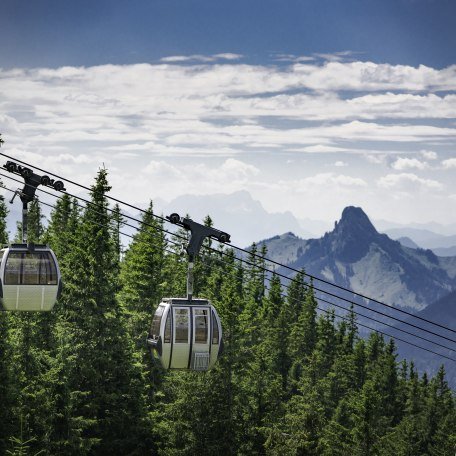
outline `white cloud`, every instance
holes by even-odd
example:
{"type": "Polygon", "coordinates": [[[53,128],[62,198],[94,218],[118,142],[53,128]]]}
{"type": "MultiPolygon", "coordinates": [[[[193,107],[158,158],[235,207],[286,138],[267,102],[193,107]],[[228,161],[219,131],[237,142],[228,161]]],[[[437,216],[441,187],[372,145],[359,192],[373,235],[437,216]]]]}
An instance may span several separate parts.
{"type": "Polygon", "coordinates": [[[436,160],[438,157],[437,153],[433,151],[425,150],[421,150],[420,152],[422,156],[428,160],[436,160]]]}
{"type": "Polygon", "coordinates": [[[407,169],[414,169],[423,170],[427,168],[428,164],[419,160],[415,158],[401,158],[401,157],[391,164],[392,168],[399,171],[407,169]]]}
{"type": "Polygon", "coordinates": [[[169,56],[161,58],[160,61],[166,63],[179,63],[191,61],[208,62],[213,62],[214,58],[210,56],[200,55],[190,55],[186,56],[182,55],[176,55],[174,56],[169,56]]]}
{"type": "Polygon", "coordinates": [[[289,62],[298,63],[315,61],[316,59],[315,57],[311,56],[305,56],[303,55],[299,56],[292,54],[273,54],[273,59],[280,62],[289,62]]]}
{"type": "Polygon", "coordinates": [[[345,162],[341,161],[336,161],[334,164],[334,166],[339,167],[345,167],[349,165],[345,162]]]}
{"type": "Polygon", "coordinates": [[[328,53],[314,53],[313,55],[324,60],[331,61],[339,62],[344,60],[348,57],[355,55],[356,53],[352,51],[340,51],[342,52],[328,53]]]}
{"type": "Polygon", "coordinates": [[[299,191],[304,192],[318,188],[318,191],[328,186],[340,188],[359,188],[368,186],[367,182],[363,179],[342,174],[326,173],[320,173],[306,178],[305,178],[293,183],[299,191]]]}
{"type": "Polygon", "coordinates": [[[156,188],[160,189],[159,196],[169,200],[181,194],[207,194],[223,192],[231,192],[241,190],[251,183],[261,172],[257,167],[237,159],[229,158],[224,161],[219,165],[212,166],[202,163],[195,165],[172,165],[163,160],[152,160],[143,170],[142,177],[138,180],[142,183],[145,178],[151,180],[156,188]]]}
{"type": "Polygon", "coordinates": [[[247,178],[251,176],[256,176],[261,172],[258,168],[254,166],[235,159],[229,158],[222,165],[220,169],[225,175],[231,177],[229,178],[235,177],[239,177],[241,176],[247,178]]]}
{"type": "Polygon", "coordinates": [[[390,190],[395,190],[412,191],[416,189],[439,190],[443,188],[442,184],[436,180],[421,178],[416,175],[412,173],[402,173],[398,174],[389,174],[380,178],[378,181],[378,187],[390,190]]]}
{"type": "Polygon", "coordinates": [[[85,145],[86,153],[106,151],[122,147],[159,153],[193,154],[234,154],[254,148],[273,148],[307,152],[340,152],[354,149],[345,145],[341,141],[421,142],[426,147],[428,141],[454,142],[456,129],[443,124],[425,122],[426,118],[445,119],[456,117],[456,95],[439,96],[434,93],[411,94],[415,89],[422,91],[449,88],[456,78],[456,66],[440,70],[424,67],[380,65],[369,62],[328,62],[324,64],[300,63],[285,67],[250,65],[235,63],[241,55],[226,53],[207,56],[172,56],[164,59],[175,64],[104,65],[95,67],[71,67],[0,71],[2,101],[0,108],[4,138],[16,147],[24,147],[24,140],[39,147],[85,145]],[[311,123],[285,128],[276,126],[289,119],[311,123]],[[410,117],[424,119],[420,124],[392,121],[410,117]],[[353,96],[340,96],[339,90],[355,91],[353,96]],[[265,124],[262,119],[270,117],[276,120],[265,124]],[[190,60],[199,61],[197,65],[188,64],[190,60]],[[221,60],[228,62],[222,65],[215,63],[221,60]],[[358,91],[369,92],[358,97],[358,91]],[[382,122],[385,118],[390,120],[387,125],[382,122]]]}
{"type": "Polygon", "coordinates": [[[456,168],[456,158],[449,158],[451,159],[447,159],[443,161],[442,160],[442,164],[445,169],[449,169],[456,168]]]}
{"type": "Polygon", "coordinates": [[[343,152],[348,150],[346,149],[329,145],[320,144],[316,144],[316,145],[298,148],[293,148],[287,149],[294,152],[318,153],[328,153],[343,152]]]}
{"type": "Polygon", "coordinates": [[[383,164],[385,162],[386,156],[385,154],[376,154],[366,153],[365,156],[366,160],[371,163],[377,165],[383,164]]]}
{"type": "Polygon", "coordinates": [[[232,61],[241,59],[243,56],[242,54],[228,53],[222,53],[218,54],[215,54],[214,57],[218,59],[228,60],[232,61]]]}
{"type": "Polygon", "coordinates": [[[172,181],[180,179],[184,177],[184,173],[178,169],[178,168],[167,163],[162,161],[153,160],[144,168],[144,172],[149,175],[163,179],[171,179],[172,181]]]}
{"type": "MultiPolygon", "coordinates": [[[[149,64],[0,70],[0,126],[5,142],[2,151],[87,183],[104,162],[111,173],[113,183],[134,200],[148,198],[147,192],[165,199],[185,193],[229,192],[245,188],[277,207],[306,212],[301,206],[304,190],[312,195],[312,212],[323,214],[326,208],[375,201],[374,207],[384,204],[385,212],[389,211],[385,195],[420,192],[420,196],[433,195],[444,185],[447,194],[455,194],[456,188],[450,182],[451,174],[442,169],[454,169],[454,146],[456,139],[456,65],[441,69],[356,61],[324,61],[306,56],[276,56],[284,62],[286,58],[293,64],[253,65],[240,62],[241,54],[223,53],[205,56],[172,56],[157,64],[149,64]],[[360,154],[361,160],[347,160],[344,154],[360,154]],[[387,176],[392,157],[397,174],[387,176]],[[350,175],[321,172],[330,169],[335,171],[350,170],[350,175]],[[264,176],[264,167],[275,168],[268,176],[264,176]],[[445,159],[439,168],[430,160],[445,159]],[[420,177],[405,172],[420,169],[420,177]],[[294,160],[293,166],[285,166],[289,158],[294,160]],[[350,169],[338,166],[350,162],[350,169]]],[[[427,200],[428,208],[441,207],[432,200],[427,200]]]]}

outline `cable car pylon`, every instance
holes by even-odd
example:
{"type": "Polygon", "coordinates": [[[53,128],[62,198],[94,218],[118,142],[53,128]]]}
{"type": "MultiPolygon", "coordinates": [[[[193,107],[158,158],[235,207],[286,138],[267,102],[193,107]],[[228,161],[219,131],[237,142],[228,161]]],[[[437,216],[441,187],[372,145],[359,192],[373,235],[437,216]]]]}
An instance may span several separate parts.
{"type": "Polygon", "coordinates": [[[164,369],[186,369],[204,371],[213,367],[223,349],[222,330],[220,319],[214,306],[206,299],[198,299],[193,297],[194,262],[206,238],[212,238],[224,243],[230,243],[230,235],[225,232],[200,224],[188,218],[181,218],[178,214],[174,213],[166,217],[170,222],[182,227],[190,232],[190,239],[185,249],[188,256],[187,283],[187,298],[163,298],[155,312],[147,340],[154,358],[158,359],[164,369]]]}
{"type": "Polygon", "coordinates": [[[10,202],[12,204],[16,196],[19,196],[22,202],[22,243],[18,244],[14,243],[2,248],[0,252],[1,257],[0,268],[0,301],[2,310],[11,311],[50,311],[53,307],[61,292],[62,284],[60,272],[55,254],[47,245],[28,242],[28,204],[34,200],[36,191],[39,185],[49,186],[59,191],[65,190],[63,181],[55,181],[48,176],[41,176],[35,173],[29,168],[19,165],[12,161],[8,161],[3,166],[7,171],[21,176],[24,180],[24,187],[15,191],[10,202]]]}

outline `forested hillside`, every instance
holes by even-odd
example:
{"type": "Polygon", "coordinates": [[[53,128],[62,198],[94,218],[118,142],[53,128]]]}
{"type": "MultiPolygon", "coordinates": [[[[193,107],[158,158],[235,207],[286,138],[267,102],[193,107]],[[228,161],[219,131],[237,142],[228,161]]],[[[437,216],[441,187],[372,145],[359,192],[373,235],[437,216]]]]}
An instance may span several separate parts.
{"type": "MultiPolygon", "coordinates": [[[[206,253],[196,265],[195,295],[211,299],[222,320],[225,350],[215,369],[207,373],[165,372],[152,360],[144,341],[156,306],[163,296],[184,296],[186,261],[164,238],[160,221],[153,217],[152,202],[143,216],[143,222],[124,254],[119,240],[123,222],[118,208],[110,208],[106,197],[109,187],[106,170],[100,170],[92,189],[90,206],[82,208],[66,194],[57,202],[48,224],[44,224],[37,200],[30,205],[29,240],[49,243],[59,259],[64,285],[63,294],[53,311],[47,315],[0,313],[0,454],[17,455],[339,455],[454,455],[456,446],[456,410],[454,393],[447,386],[443,369],[433,378],[419,377],[412,363],[396,363],[395,344],[374,333],[366,341],[358,336],[355,314],[337,320],[333,312],[318,314],[312,286],[301,273],[297,275],[285,294],[278,277],[265,278],[262,261],[252,254],[247,267],[236,261],[230,249],[227,256],[206,253]]],[[[6,204],[0,201],[0,241],[7,242],[5,230],[6,204]]]]}

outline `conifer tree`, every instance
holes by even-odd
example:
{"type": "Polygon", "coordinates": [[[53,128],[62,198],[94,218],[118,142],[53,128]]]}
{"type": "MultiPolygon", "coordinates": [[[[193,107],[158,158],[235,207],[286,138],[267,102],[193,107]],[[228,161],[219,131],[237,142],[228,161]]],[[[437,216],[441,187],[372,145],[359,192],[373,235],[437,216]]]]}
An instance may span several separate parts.
{"type": "Polygon", "coordinates": [[[93,454],[124,454],[138,447],[144,428],[144,413],[139,369],[131,363],[133,353],[125,326],[123,313],[116,300],[117,268],[117,257],[106,196],[109,189],[106,170],[101,169],[91,190],[91,202],[85,210],[73,245],[68,257],[68,272],[66,278],[66,317],[71,324],[72,340],[69,356],[78,361],[67,368],[68,383],[73,395],[71,414],[78,417],[78,429],[71,429],[71,439],[75,444],[68,454],[83,454],[89,451],[93,454]]]}
{"type": "MultiPolygon", "coordinates": [[[[149,350],[145,342],[152,320],[153,315],[163,295],[164,285],[165,240],[162,230],[162,223],[154,217],[152,201],[149,206],[142,216],[142,222],[129,247],[121,264],[120,281],[120,290],[118,294],[119,303],[125,311],[127,329],[134,344],[135,358],[141,367],[142,379],[142,387],[146,408],[150,417],[155,416],[157,404],[156,392],[162,380],[162,370],[157,361],[153,361],[149,350]]],[[[150,448],[155,446],[154,436],[150,435],[145,440],[145,445],[150,448]]]]}
{"type": "MultiPolygon", "coordinates": [[[[296,317],[291,326],[289,338],[289,354],[291,362],[291,373],[290,371],[291,380],[295,388],[302,374],[302,370],[307,363],[308,359],[315,347],[317,338],[317,326],[316,321],[317,315],[316,311],[317,307],[317,303],[315,299],[313,287],[307,289],[304,282],[304,275],[301,273],[295,276],[292,289],[293,293],[288,299],[295,299],[302,304],[298,304],[299,312],[296,317]]],[[[292,303],[296,306],[296,302],[292,303]]]]}

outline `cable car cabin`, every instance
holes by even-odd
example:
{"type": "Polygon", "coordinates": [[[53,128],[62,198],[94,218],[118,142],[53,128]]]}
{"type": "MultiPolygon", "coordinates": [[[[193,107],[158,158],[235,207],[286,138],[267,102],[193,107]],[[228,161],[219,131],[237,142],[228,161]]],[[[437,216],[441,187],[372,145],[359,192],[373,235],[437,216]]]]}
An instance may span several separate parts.
{"type": "Polygon", "coordinates": [[[164,298],[155,312],[147,341],[155,358],[158,358],[164,369],[186,369],[204,371],[213,367],[223,348],[222,339],[222,330],[219,317],[215,309],[208,300],[201,299],[171,298],[164,298]]]}
{"type": "Polygon", "coordinates": [[[33,244],[13,244],[0,251],[1,258],[0,273],[1,286],[0,291],[0,301],[4,311],[51,311],[61,291],[61,278],[60,273],[55,255],[47,245],[33,244]]]}

